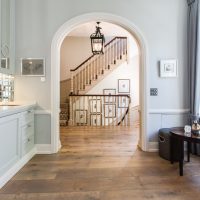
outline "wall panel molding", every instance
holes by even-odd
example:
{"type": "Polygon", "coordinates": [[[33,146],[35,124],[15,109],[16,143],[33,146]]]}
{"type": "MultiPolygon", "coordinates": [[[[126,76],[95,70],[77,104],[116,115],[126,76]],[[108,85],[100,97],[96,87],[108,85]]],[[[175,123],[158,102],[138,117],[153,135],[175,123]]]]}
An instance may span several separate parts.
{"type": "Polygon", "coordinates": [[[188,108],[186,109],[149,109],[149,112],[147,113],[152,114],[185,114],[189,113],[190,109],[188,108]]]}

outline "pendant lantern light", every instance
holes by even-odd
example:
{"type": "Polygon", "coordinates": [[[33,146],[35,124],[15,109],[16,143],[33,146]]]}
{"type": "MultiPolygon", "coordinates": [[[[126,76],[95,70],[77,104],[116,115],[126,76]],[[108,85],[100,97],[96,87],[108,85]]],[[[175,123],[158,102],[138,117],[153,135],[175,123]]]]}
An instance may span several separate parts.
{"type": "Polygon", "coordinates": [[[99,26],[100,22],[97,22],[96,31],[95,33],[91,34],[90,38],[91,40],[91,46],[92,52],[94,55],[99,54],[103,54],[105,40],[104,36],[101,32],[101,27],[99,26]]]}

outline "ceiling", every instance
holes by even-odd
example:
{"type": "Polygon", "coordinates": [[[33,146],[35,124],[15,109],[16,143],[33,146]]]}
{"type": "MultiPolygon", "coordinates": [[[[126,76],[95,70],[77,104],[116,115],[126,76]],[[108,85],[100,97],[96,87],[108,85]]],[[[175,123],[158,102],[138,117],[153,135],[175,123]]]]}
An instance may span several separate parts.
{"type": "MultiPolygon", "coordinates": [[[[109,23],[105,22],[101,22],[100,25],[101,29],[102,27],[101,31],[104,35],[106,37],[120,36],[124,36],[129,37],[130,35],[130,33],[124,29],[119,26],[109,23]]],[[[81,37],[90,37],[91,34],[95,32],[96,23],[94,20],[93,22],[85,23],[81,25],[78,26],[68,34],[68,36],[81,37]]]]}

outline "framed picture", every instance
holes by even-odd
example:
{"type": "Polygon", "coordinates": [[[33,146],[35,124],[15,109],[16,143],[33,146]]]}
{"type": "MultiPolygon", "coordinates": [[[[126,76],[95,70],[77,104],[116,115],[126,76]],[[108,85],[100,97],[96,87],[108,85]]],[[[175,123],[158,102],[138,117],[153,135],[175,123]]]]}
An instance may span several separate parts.
{"type": "Polygon", "coordinates": [[[6,58],[1,58],[1,68],[8,69],[9,67],[9,62],[8,64],[9,61],[8,60],[10,59],[6,58]]]}
{"type": "Polygon", "coordinates": [[[130,79],[118,79],[118,93],[130,93],[130,79]]]}
{"type": "Polygon", "coordinates": [[[116,116],[116,104],[104,104],[104,117],[107,118],[115,118],[116,116]]]}
{"type": "Polygon", "coordinates": [[[114,96],[110,96],[112,95],[116,95],[116,89],[104,89],[103,92],[104,95],[108,95],[104,97],[104,103],[115,103],[116,101],[116,97],[114,96]]]}
{"type": "Polygon", "coordinates": [[[129,98],[126,96],[119,96],[118,99],[118,108],[128,108],[129,104],[129,98]]]}
{"type": "Polygon", "coordinates": [[[102,115],[100,114],[91,114],[90,117],[90,125],[95,126],[101,126],[102,124],[102,115]]]}
{"type": "Polygon", "coordinates": [[[91,99],[90,102],[90,113],[101,113],[102,109],[101,106],[102,108],[102,104],[100,99],[91,99]]]}
{"type": "Polygon", "coordinates": [[[75,110],[75,123],[78,124],[87,124],[87,110],[75,110]]]}
{"type": "Polygon", "coordinates": [[[21,75],[26,76],[45,76],[45,59],[43,58],[22,58],[21,61],[21,75]]]}
{"type": "Polygon", "coordinates": [[[177,61],[176,59],[170,59],[168,60],[161,60],[160,63],[160,77],[177,77],[178,72],[178,68],[177,61]]]}

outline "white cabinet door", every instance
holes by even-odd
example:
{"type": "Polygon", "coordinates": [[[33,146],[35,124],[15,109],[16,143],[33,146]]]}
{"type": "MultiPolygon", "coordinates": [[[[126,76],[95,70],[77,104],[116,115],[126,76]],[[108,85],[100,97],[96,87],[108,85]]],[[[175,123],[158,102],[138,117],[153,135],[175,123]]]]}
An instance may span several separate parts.
{"type": "Polygon", "coordinates": [[[18,114],[17,114],[9,116],[0,118],[0,139],[1,143],[0,148],[0,175],[1,175],[6,171],[18,160],[19,160],[20,156],[20,119],[18,114]]]}
{"type": "Polygon", "coordinates": [[[1,60],[0,65],[0,72],[6,74],[14,74],[15,66],[15,50],[14,52],[15,46],[15,17],[14,19],[15,13],[15,0],[0,0],[0,40],[1,46],[0,44],[1,51],[0,56],[1,60]]]}

